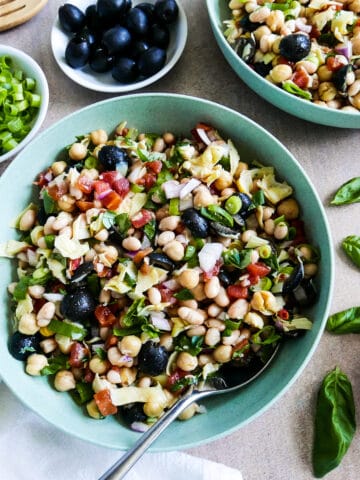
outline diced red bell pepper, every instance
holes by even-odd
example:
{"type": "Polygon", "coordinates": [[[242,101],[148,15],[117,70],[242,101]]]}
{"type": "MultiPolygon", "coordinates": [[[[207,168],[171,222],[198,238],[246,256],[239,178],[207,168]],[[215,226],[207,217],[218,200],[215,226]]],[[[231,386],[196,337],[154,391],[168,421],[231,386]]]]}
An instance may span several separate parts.
{"type": "Polygon", "coordinates": [[[121,179],[123,176],[119,171],[115,170],[110,170],[112,171],[106,171],[100,174],[99,179],[101,181],[107,182],[112,188],[114,182],[117,180],[121,179]]]}
{"type": "Polygon", "coordinates": [[[103,327],[107,327],[112,326],[116,322],[116,318],[114,314],[112,312],[109,307],[101,305],[98,305],[95,309],[94,313],[96,318],[98,321],[100,326],[103,327]]]}
{"type": "Polygon", "coordinates": [[[100,180],[98,180],[94,182],[93,187],[94,185],[95,195],[96,197],[107,192],[110,192],[111,190],[110,184],[107,182],[100,180]]]}
{"type": "Polygon", "coordinates": [[[148,210],[144,209],[141,209],[139,213],[134,216],[131,220],[132,226],[135,228],[141,228],[149,222],[153,217],[152,213],[148,210]]]}
{"type": "Polygon", "coordinates": [[[114,181],[112,184],[112,187],[116,193],[120,195],[121,198],[124,198],[130,190],[130,184],[127,178],[123,177],[114,181]]]}
{"type": "Polygon", "coordinates": [[[255,262],[257,263],[252,263],[247,266],[246,268],[249,274],[255,276],[262,278],[269,274],[271,270],[271,268],[265,264],[261,262],[255,262]]]}
{"type": "Polygon", "coordinates": [[[119,206],[122,200],[121,196],[117,193],[115,191],[111,190],[105,197],[101,199],[101,202],[103,206],[110,210],[116,210],[119,206]]]}
{"type": "Polygon", "coordinates": [[[78,342],[74,342],[71,346],[70,350],[69,363],[71,367],[76,367],[78,368],[84,366],[84,364],[88,357],[89,352],[88,350],[82,343],[78,342]]]}
{"type": "Polygon", "coordinates": [[[113,403],[112,404],[110,391],[108,389],[104,389],[94,394],[94,399],[98,408],[100,412],[103,416],[113,415],[117,413],[117,408],[113,403]]]}
{"type": "Polygon", "coordinates": [[[230,299],[246,299],[248,296],[248,287],[244,287],[240,285],[229,285],[226,290],[228,295],[230,299]]]}
{"type": "Polygon", "coordinates": [[[145,165],[148,171],[153,173],[155,174],[159,174],[162,169],[163,164],[162,163],[160,160],[153,160],[155,161],[146,162],[145,165]]]}

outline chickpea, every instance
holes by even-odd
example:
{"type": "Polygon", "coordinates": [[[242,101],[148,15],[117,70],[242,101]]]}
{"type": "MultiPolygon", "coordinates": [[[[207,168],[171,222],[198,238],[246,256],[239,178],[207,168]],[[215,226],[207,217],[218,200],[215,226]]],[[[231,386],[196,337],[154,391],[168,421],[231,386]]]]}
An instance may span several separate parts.
{"type": "Polygon", "coordinates": [[[288,65],[284,64],[280,64],[275,66],[274,67],[270,72],[270,76],[273,82],[275,83],[279,83],[279,84],[291,78],[293,71],[292,73],[292,68],[288,65]]]}
{"type": "Polygon", "coordinates": [[[40,346],[44,353],[47,354],[52,352],[57,349],[57,344],[54,338],[46,338],[40,342],[40,346]]]}
{"type": "Polygon", "coordinates": [[[145,402],[143,408],[145,415],[146,415],[150,417],[159,417],[162,413],[164,409],[164,405],[158,402],[145,402]]]}
{"type": "Polygon", "coordinates": [[[176,138],[174,134],[170,132],[166,132],[163,134],[163,138],[165,142],[167,145],[171,145],[175,143],[176,142],[176,138]]]}
{"type": "Polygon", "coordinates": [[[269,34],[271,35],[265,35],[262,37],[261,37],[259,46],[262,53],[266,53],[271,51],[274,43],[278,38],[278,36],[274,34],[269,34]]]}
{"type": "Polygon", "coordinates": [[[122,244],[123,248],[129,251],[137,251],[141,249],[141,243],[139,239],[133,236],[128,236],[130,237],[126,237],[122,242],[122,244]]]}
{"type": "Polygon", "coordinates": [[[209,280],[209,281],[205,283],[204,287],[204,291],[207,298],[214,299],[220,292],[221,285],[218,277],[214,276],[209,280]]]}
{"type": "Polygon", "coordinates": [[[159,289],[155,287],[151,287],[147,292],[149,301],[152,305],[156,305],[160,304],[162,299],[160,290],[159,289]]]}
{"type": "Polygon", "coordinates": [[[204,188],[197,187],[199,188],[195,190],[195,193],[193,201],[194,205],[195,208],[206,207],[210,205],[214,204],[214,199],[208,188],[204,186],[204,188]]]}
{"type": "Polygon", "coordinates": [[[180,352],[176,360],[176,363],[179,368],[184,371],[188,372],[192,371],[198,366],[198,362],[197,357],[192,355],[187,352],[183,351],[181,352],[180,352]]]}
{"type": "Polygon", "coordinates": [[[247,243],[252,237],[257,236],[256,231],[254,230],[248,229],[250,230],[247,230],[242,233],[241,240],[245,243],[247,243]]]}
{"type": "Polygon", "coordinates": [[[120,370],[121,384],[124,386],[128,386],[135,382],[137,373],[137,369],[133,367],[121,367],[120,370]]]}
{"type": "Polygon", "coordinates": [[[348,94],[349,96],[353,96],[357,95],[360,91],[360,79],[356,80],[355,81],[348,89],[348,94]]]}
{"type": "Polygon", "coordinates": [[[350,102],[355,108],[359,110],[360,108],[360,93],[354,96],[349,98],[350,102]]]}
{"type": "Polygon", "coordinates": [[[105,130],[101,129],[99,129],[91,132],[90,137],[91,141],[94,145],[98,145],[106,143],[108,139],[108,136],[105,130]]]}
{"type": "Polygon", "coordinates": [[[164,246],[175,239],[175,233],[172,231],[164,231],[158,236],[157,240],[157,244],[160,246],[164,246]]]}
{"type": "Polygon", "coordinates": [[[297,202],[294,198],[288,198],[279,203],[277,207],[277,214],[280,216],[284,215],[287,221],[288,220],[292,220],[296,219],[299,215],[299,206],[297,202]]]}
{"type": "Polygon", "coordinates": [[[133,364],[133,358],[129,356],[125,355],[122,354],[119,350],[117,346],[114,346],[109,348],[107,353],[108,355],[108,359],[112,365],[114,365],[120,367],[126,366],[131,367],[133,364]]]}
{"type": "Polygon", "coordinates": [[[185,251],[184,247],[181,243],[176,240],[173,240],[163,247],[163,250],[166,255],[171,259],[175,261],[180,261],[184,256],[185,251]]]}
{"type": "Polygon", "coordinates": [[[230,361],[231,360],[232,352],[232,347],[229,345],[219,345],[214,351],[213,356],[215,361],[219,363],[226,363],[230,361]]]}
{"type": "Polygon", "coordinates": [[[233,178],[231,173],[225,170],[224,169],[221,173],[220,177],[215,180],[214,184],[217,189],[221,191],[222,190],[231,186],[233,182],[233,178]]]}
{"type": "Polygon", "coordinates": [[[83,144],[79,142],[75,142],[77,143],[72,144],[68,152],[70,159],[74,161],[79,161],[85,159],[87,154],[87,147],[83,144]]]}
{"type": "Polygon", "coordinates": [[[265,22],[267,26],[271,29],[272,32],[279,32],[280,30],[283,26],[285,21],[285,17],[284,13],[280,10],[273,10],[275,11],[271,11],[265,22]]]}
{"type": "Polygon", "coordinates": [[[160,221],[159,225],[159,229],[163,231],[174,231],[178,226],[181,220],[181,217],[177,215],[172,215],[164,218],[160,221]]]}
{"type": "Polygon", "coordinates": [[[192,289],[196,287],[198,285],[200,277],[198,270],[192,269],[187,269],[182,271],[178,278],[178,280],[181,286],[188,289],[192,289]]]}
{"type": "Polygon", "coordinates": [[[332,82],[328,82],[326,81],[320,83],[318,89],[319,98],[324,101],[326,102],[332,100],[336,97],[337,93],[337,90],[335,86],[332,82]]]}
{"type": "Polygon", "coordinates": [[[41,285],[32,285],[28,287],[28,292],[32,298],[38,299],[42,298],[42,297],[45,292],[45,288],[41,285]]]}
{"type": "Polygon", "coordinates": [[[61,370],[55,374],[54,385],[55,389],[61,392],[69,391],[70,390],[74,389],[76,385],[76,382],[74,376],[72,372],[67,370],[61,370]]]}
{"type": "Polygon", "coordinates": [[[106,373],[109,370],[110,364],[107,360],[102,359],[96,355],[91,358],[91,359],[89,363],[89,368],[92,372],[97,373],[101,375],[106,373]]]}
{"type": "Polygon", "coordinates": [[[19,224],[19,229],[22,231],[27,231],[31,230],[35,223],[36,219],[36,214],[35,210],[31,209],[28,209],[22,216],[20,219],[19,224]]]}
{"type": "Polygon", "coordinates": [[[220,331],[218,329],[214,328],[209,328],[205,334],[204,343],[209,346],[213,346],[219,343],[221,339],[220,331]]]}
{"type": "Polygon", "coordinates": [[[41,354],[33,353],[27,358],[27,362],[26,367],[25,369],[28,374],[33,376],[37,376],[41,375],[41,371],[44,367],[48,365],[48,360],[46,356],[41,354]]]}
{"type": "Polygon", "coordinates": [[[214,363],[214,359],[213,359],[212,355],[208,354],[200,354],[198,357],[198,364],[200,367],[204,367],[205,365],[214,363]]]}
{"type": "Polygon", "coordinates": [[[266,21],[269,16],[271,12],[271,11],[268,7],[264,6],[259,8],[258,8],[249,15],[249,20],[254,23],[262,23],[266,21]]]}
{"type": "Polygon", "coordinates": [[[177,418],[180,420],[187,420],[191,418],[195,415],[197,411],[197,407],[196,403],[191,403],[187,408],[183,410],[179,416],[177,418]]]}
{"type": "Polygon", "coordinates": [[[262,25],[256,29],[253,33],[255,37],[255,39],[259,42],[262,37],[266,35],[270,35],[271,33],[271,31],[269,27],[265,25],[262,25]]]}
{"type": "Polygon", "coordinates": [[[275,223],[273,219],[271,217],[264,222],[264,231],[269,235],[273,235],[274,233],[275,227],[275,223]]]}
{"type": "Polygon", "coordinates": [[[152,381],[151,377],[144,376],[139,379],[138,384],[137,382],[138,387],[150,387],[152,385],[152,381]]]}
{"type": "Polygon", "coordinates": [[[163,138],[161,137],[159,137],[155,139],[155,141],[153,145],[153,151],[156,152],[163,152],[165,148],[165,142],[163,138]]]}
{"type": "Polygon", "coordinates": [[[304,274],[306,278],[309,278],[315,276],[318,270],[318,268],[317,264],[313,263],[308,263],[304,264],[304,274]]]}
{"type": "Polygon", "coordinates": [[[288,225],[284,222],[280,222],[275,225],[275,226],[273,234],[276,239],[278,240],[282,240],[286,238],[288,234],[289,228],[288,230],[288,225]]]}
{"type": "Polygon", "coordinates": [[[67,163],[64,161],[54,161],[51,166],[51,170],[54,176],[57,176],[61,174],[65,171],[67,167],[67,163]]]}
{"type": "Polygon", "coordinates": [[[120,372],[118,368],[112,368],[106,372],[106,378],[110,383],[115,384],[121,384],[121,377],[120,372]]]}
{"type": "Polygon", "coordinates": [[[119,347],[120,351],[123,355],[128,355],[132,357],[136,357],[140,351],[142,344],[140,338],[134,335],[128,335],[124,337],[123,337],[119,343],[119,347]]]}
{"type": "Polygon", "coordinates": [[[222,308],[218,305],[216,303],[212,303],[208,308],[207,312],[209,316],[209,317],[213,317],[216,318],[222,312],[222,308]]]}

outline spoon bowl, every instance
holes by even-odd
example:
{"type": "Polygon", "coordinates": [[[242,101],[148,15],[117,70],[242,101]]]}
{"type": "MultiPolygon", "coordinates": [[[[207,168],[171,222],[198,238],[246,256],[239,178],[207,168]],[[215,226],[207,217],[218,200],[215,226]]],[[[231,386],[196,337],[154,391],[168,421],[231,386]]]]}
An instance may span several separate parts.
{"type": "Polygon", "coordinates": [[[243,368],[228,364],[224,364],[219,371],[220,375],[211,380],[200,389],[193,386],[189,387],[177,402],[151,427],[138,439],[131,449],[109,468],[98,480],[121,480],[124,476],[135,464],[158,437],[185,409],[193,403],[210,396],[233,392],[248,385],[263,373],[271,364],[279,349],[280,344],[277,344],[267,359],[264,363],[258,358],[248,366],[243,368]]]}

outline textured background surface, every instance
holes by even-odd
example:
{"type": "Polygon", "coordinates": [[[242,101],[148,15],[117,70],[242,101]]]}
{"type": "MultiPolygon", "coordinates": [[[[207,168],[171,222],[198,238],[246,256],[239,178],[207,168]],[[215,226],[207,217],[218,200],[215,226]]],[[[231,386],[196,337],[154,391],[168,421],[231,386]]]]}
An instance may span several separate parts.
{"type": "MultiPolygon", "coordinates": [[[[284,113],[261,99],[236,76],[222,57],[213,37],[208,20],[205,4],[202,0],[180,0],[185,8],[189,23],[189,37],[183,56],[174,69],[156,84],[141,91],[146,92],[170,92],[194,95],[218,102],[237,110],[260,124],[284,143],[305,169],[315,186],[326,209],[333,237],[336,262],[336,280],[334,294],[331,305],[331,313],[360,304],[360,271],[350,264],[340,250],[340,242],[346,236],[352,234],[360,235],[360,205],[341,207],[328,207],[329,200],[340,185],[352,177],[360,175],[359,148],[359,131],[338,129],[311,124],[284,113]]],[[[266,413],[235,433],[215,442],[190,450],[192,454],[217,461],[241,469],[245,480],[307,480],[313,478],[311,468],[311,448],[313,436],[313,420],[316,395],[323,376],[337,364],[347,373],[353,384],[359,423],[360,403],[360,339],[355,335],[335,336],[325,333],[315,354],[304,372],[287,393],[266,413]]],[[[0,35],[0,42],[19,48],[29,54],[41,65],[47,76],[50,89],[50,102],[48,114],[43,129],[49,126],[65,115],[91,103],[108,98],[112,95],[93,92],[80,87],[64,76],[53,59],[50,46],[50,30],[59,6],[63,3],[59,0],[51,0],[39,14],[27,23],[0,35]]],[[[360,476],[360,434],[359,431],[341,465],[326,477],[330,480],[357,480],[360,476]]],[[[0,173],[6,168],[7,163],[1,163],[0,173]]]]}

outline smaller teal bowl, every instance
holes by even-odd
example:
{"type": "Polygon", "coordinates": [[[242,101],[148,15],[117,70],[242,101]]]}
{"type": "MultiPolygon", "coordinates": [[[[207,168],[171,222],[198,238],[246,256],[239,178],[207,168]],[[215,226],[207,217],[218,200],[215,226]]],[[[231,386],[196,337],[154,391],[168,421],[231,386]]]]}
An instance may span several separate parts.
{"type": "MultiPolygon", "coordinates": [[[[320,340],[328,314],[333,285],[333,269],[334,263],[328,223],[321,203],[317,194],[301,166],[281,143],[261,127],[237,112],[215,103],[193,97],[166,93],[129,95],[107,100],[87,107],[66,117],[43,132],[17,156],[0,178],[0,204],[4,206],[1,218],[0,243],[13,238],[15,233],[10,225],[32,198],[32,183],[39,173],[50,165],[66,145],[72,143],[76,136],[101,128],[111,132],[121,122],[125,120],[140,131],[161,133],[167,131],[186,137],[199,121],[215,126],[226,139],[231,139],[237,147],[243,160],[257,160],[266,165],[274,165],[279,179],[285,180],[293,186],[301,204],[309,241],[321,249],[321,265],[317,279],[319,298],[316,304],[304,313],[314,320],[313,328],[303,336],[285,343],[269,368],[258,378],[235,394],[227,394],[206,401],[207,413],[196,416],[187,422],[174,422],[152,447],[153,452],[187,448],[217,439],[249,422],[269,408],[297,379],[308,363],[320,340]]],[[[98,421],[91,418],[77,406],[68,394],[56,391],[44,377],[31,377],[25,373],[23,363],[14,359],[8,351],[8,341],[11,328],[11,307],[7,286],[16,276],[9,259],[0,258],[0,306],[3,313],[0,325],[0,375],[13,392],[30,408],[54,425],[68,433],[99,445],[124,450],[132,446],[139,434],[124,427],[113,417],[98,421]]]]}
{"type": "Polygon", "coordinates": [[[224,35],[225,28],[224,21],[231,19],[231,12],[228,6],[230,0],[206,0],[207,7],[211,25],[215,38],[222,53],[232,68],[246,85],[267,101],[282,110],[292,115],[308,121],[323,125],[342,128],[351,128],[355,129],[360,128],[360,112],[349,112],[327,108],[299,98],[274,85],[259,75],[240,58],[229,44],[224,35]]]}

